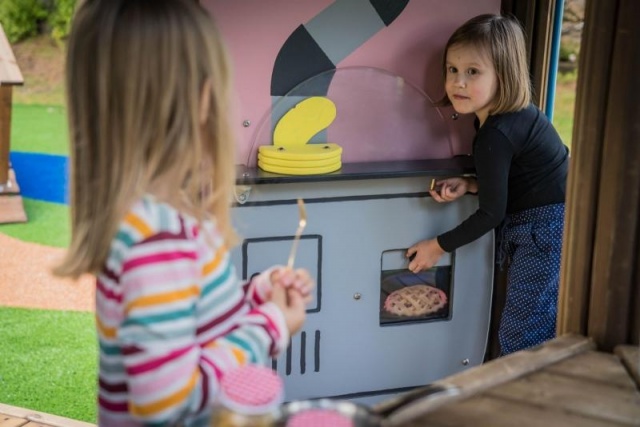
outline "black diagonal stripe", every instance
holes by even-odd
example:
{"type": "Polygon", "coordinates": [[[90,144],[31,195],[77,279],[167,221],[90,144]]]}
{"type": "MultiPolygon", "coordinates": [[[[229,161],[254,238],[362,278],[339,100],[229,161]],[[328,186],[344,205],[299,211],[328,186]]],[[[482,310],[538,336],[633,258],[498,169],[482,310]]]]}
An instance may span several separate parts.
{"type": "MultiPolygon", "coordinates": [[[[280,50],[275,61],[271,83],[271,96],[283,96],[299,84],[310,78],[326,71],[335,70],[336,67],[304,27],[300,25],[289,37],[280,50]]],[[[295,93],[301,96],[319,96],[326,95],[332,75],[332,73],[327,73],[326,81],[312,86],[309,91],[314,93],[295,93]]]]}
{"type": "Polygon", "coordinates": [[[402,12],[410,0],[370,0],[370,2],[386,26],[390,25],[402,12]]]}

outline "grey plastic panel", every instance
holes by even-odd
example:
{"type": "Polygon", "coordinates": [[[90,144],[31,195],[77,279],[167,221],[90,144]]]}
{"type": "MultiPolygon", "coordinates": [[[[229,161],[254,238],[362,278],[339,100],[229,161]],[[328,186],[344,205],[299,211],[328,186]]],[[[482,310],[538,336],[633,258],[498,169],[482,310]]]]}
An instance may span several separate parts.
{"type": "MultiPolygon", "coordinates": [[[[286,265],[293,241],[293,236],[285,236],[284,237],[253,239],[246,239],[243,244],[243,257],[242,276],[246,279],[274,265],[286,265]]],[[[305,235],[299,242],[297,250],[296,261],[293,268],[305,268],[316,281],[316,286],[312,301],[307,307],[307,312],[314,312],[319,310],[320,295],[322,290],[321,277],[319,273],[321,269],[321,236],[305,235]]]]}
{"type": "Polygon", "coordinates": [[[287,400],[332,396],[358,396],[378,393],[382,396],[393,389],[422,385],[482,363],[488,334],[493,276],[494,241],[492,232],[456,251],[453,257],[442,259],[445,264],[453,261],[452,314],[450,320],[432,322],[379,326],[379,296],[382,253],[387,250],[407,248],[418,241],[446,231],[458,224],[477,209],[477,197],[467,195],[453,203],[439,204],[429,197],[416,197],[416,190],[424,191],[429,179],[399,178],[394,179],[302,184],[264,185],[253,187],[247,205],[236,206],[232,211],[239,231],[246,239],[283,239],[266,250],[253,250],[251,242],[243,255],[242,245],[233,251],[232,257],[240,273],[246,263],[252,271],[273,264],[286,264],[292,236],[297,226],[296,197],[306,199],[308,222],[304,237],[321,236],[321,251],[317,250],[316,238],[302,239],[296,265],[312,269],[316,266],[315,274],[320,280],[319,311],[309,313],[302,333],[295,336],[288,351],[280,356],[274,364],[284,380],[287,400]]]}

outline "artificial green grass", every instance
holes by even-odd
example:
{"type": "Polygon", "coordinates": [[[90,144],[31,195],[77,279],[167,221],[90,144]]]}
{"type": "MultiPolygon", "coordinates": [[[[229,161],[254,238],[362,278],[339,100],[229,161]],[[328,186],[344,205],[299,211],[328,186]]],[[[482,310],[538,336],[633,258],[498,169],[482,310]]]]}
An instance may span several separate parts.
{"type": "Polygon", "coordinates": [[[11,151],[20,151],[49,154],[68,155],[68,134],[65,109],[61,106],[33,105],[18,104],[14,103],[12,113],[11,144],[11,151]]]}
{"type": "Polygon", "coordinates": [[[0,233],[7,235],[26,242],[39,243],[47,246],[67,248],[70,241],[70,233],[69,210],[68,206],[62,204],[39,201],[33,199],[23,198],[23,204],[28,217],[28,223],[4,224],[0,224],[0,233]]]}
{"type": "Polygon", "coordinates": [[[25,309],[1,307],[0,313],[0,402],[7,404],[92,423],[96,423],[97,356],[97,342],[93,313],[25,309]]]}

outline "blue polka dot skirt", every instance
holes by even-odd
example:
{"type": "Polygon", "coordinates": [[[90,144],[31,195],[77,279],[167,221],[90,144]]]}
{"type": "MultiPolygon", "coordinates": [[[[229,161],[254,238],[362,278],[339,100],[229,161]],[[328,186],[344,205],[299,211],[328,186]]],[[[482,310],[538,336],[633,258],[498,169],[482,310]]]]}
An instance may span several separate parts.
{"type": "Polygon", "coordinates": [[[534,208],[518,212],[507,216],[498,235],[498,256],[508,263],[506,300],[498,333],[502,356],[507,354],[534,346],[555,337],[559,278],[564,220],[564,203],[534,208]]]}

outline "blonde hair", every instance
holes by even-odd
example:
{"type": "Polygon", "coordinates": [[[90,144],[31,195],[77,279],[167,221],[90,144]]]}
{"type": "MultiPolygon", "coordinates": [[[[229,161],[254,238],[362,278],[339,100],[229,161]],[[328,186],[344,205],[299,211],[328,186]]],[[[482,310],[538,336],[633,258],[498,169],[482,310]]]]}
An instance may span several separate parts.
{"type": "MultiPolygon", "coordinates": [[[[443,58],[443,76],[445,80],[447,71],[446,60],[447,52],[454,46],[470,46],[486,53],[494,67],[498,82],[496,94],[492,107],[489,114],[499,114],[518,111],[526,107],[531,103],[532,93],[525,39],[522,29],[518,22],[512,18],[498,15],[484,14],[475,17],[467,21],[452,34],[446,45],[443,58]]],[[[443,106],[452,105],[446,94],[437,104],[443,106]]]]}
{"type": "Polygon", "coordinates": [[[98,273],[102,267],[119,224],[133,202],[152,189],[161,189],[163,194],[169,194],[168,203],[185,208],[200,221],[212,213],[229,246],[236,242],[230,219],[230,207],[235,176],[234,144],[227,118],[230,74],[226,52],[215,25],[204,9],[195,0],[85,0],[77,8],[68,42],[66,82],[70,136],[71,190],[71,244],[64,260],[54,271],[57,275],[75,277],[85,273],[98,273]],[[208,116],[202,117],[201,106],[209,103],[208,116]]]}

